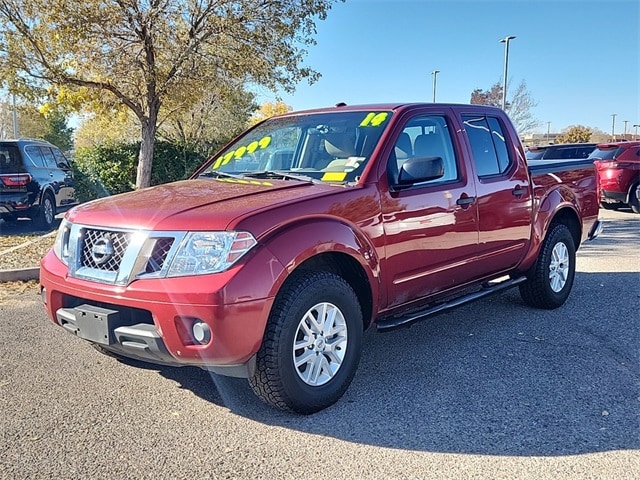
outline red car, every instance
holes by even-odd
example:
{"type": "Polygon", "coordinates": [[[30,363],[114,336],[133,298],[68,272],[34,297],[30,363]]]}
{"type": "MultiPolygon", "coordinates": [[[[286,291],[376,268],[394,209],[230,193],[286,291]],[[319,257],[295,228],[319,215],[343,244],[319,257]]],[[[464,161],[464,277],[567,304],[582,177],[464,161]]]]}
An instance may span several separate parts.
{"type": "Polygon", "coordinates": [[[598,173],[601,203],[602,207],[606,209],[616,209],[627,205],[636,213],[640,213],[640,200],[636,194],[636,190],[640,184],[640,141],[625,142],[616,142],[598,145],[589,158],[594,160],[598,173]]]}

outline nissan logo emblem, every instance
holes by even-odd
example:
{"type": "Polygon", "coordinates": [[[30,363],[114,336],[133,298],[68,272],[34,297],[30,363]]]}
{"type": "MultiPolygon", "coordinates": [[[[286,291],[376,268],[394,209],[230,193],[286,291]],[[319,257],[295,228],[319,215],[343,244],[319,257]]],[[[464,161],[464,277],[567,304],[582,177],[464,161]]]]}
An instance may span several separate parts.
{"type": "Polygon", "coordinates": [[[114,249],[112,241],[109,235],[104,235],[98,238],[91,249],[91,256],[96,265],[101,265],[107,262],[111,257],[114,253],[114,249]]]}

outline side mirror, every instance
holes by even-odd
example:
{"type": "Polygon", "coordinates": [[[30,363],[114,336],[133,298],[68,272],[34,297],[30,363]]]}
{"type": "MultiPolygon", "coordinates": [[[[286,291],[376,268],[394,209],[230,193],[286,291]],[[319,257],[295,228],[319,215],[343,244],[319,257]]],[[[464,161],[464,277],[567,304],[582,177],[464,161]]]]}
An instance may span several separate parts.
{"type": "Polygon", "coordinates": [[[409,159],[403,163],[400,169],[398,179],[398,186],[411,186],[418,183],[434,180],[444,176],[444,164],[441,157],[415,157],[409,159]]]}

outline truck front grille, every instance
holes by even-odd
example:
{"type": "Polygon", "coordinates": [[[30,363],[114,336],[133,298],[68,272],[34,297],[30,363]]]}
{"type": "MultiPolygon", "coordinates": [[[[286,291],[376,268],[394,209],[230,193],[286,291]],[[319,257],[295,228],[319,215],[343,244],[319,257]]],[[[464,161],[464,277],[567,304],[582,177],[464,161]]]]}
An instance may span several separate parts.
{"type": "Polygon", "coordinates": [[[122,259],[130,242],[131,233],[115,232],[88,229],[85,231],[81,259],[81,266],[90,268],[107,271],[115,272],[119,270],[122,259]]]}
{"type": "Polygon", "coordinates": [[[137,279],[162,277],[167,273],[170,263],[186,233],[181,231],[154,231],[106,229],[98,229],[88,226],[68,223],[68,234],[63,236],[62,250],[68,252],[69,276],[108,284],[127,285],[137,279]]]}
{"type": "Polygon", "coordinates": [[[174,238],[159,238],[155,243],[152,253],[146,265],[146,273],[152,273],[159,272],[163,267],[174,241],[174,238]]]}

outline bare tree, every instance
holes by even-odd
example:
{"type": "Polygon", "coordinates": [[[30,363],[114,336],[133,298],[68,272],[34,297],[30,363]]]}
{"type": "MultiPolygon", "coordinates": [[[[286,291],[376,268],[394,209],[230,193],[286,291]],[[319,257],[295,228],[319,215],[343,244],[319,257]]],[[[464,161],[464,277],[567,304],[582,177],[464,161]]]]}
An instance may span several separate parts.
{"type": "MultiPolygon", "coordinates": [[[[533,117],[532,109],[537,106],[526,86],[526,82],[523,79],[519,85],[508,98],[506,106],[506,112],[511,119],[520,135],[528,133],[541,123],[533,117]]],[[[503,87],[500,82],[496,82],[489,90],[476,89],[472,92],[470,102],[472,104],[492,105],[501,108],[503,87]]]]}

